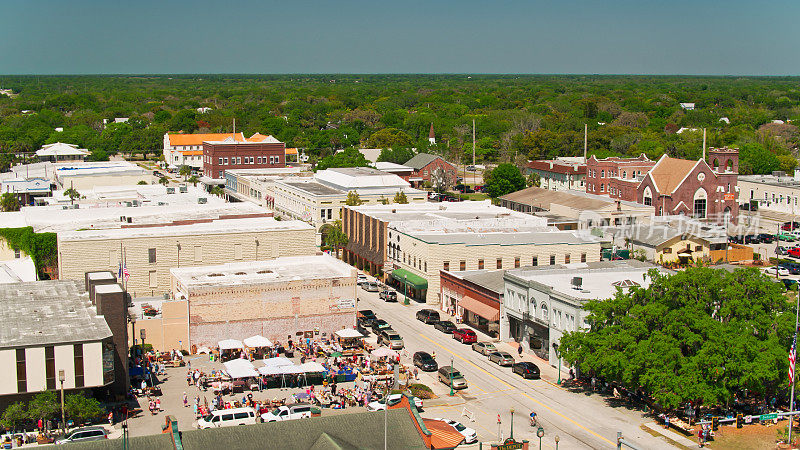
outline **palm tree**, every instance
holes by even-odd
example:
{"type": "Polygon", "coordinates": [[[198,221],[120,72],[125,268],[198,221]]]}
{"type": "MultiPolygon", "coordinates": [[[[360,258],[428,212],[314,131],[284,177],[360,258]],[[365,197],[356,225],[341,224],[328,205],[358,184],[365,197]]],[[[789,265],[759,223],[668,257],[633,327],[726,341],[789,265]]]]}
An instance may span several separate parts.
{"type": "Polygon", "coordinates": [[[192,173],[192,169],[190,166],[186,165],[182,165],[179,170],[179,174],[184,177],[184,181],[187,181],[187,179],[192,173]]]}
{"type": "Polygon", "coordinates": [[[330,247],[335,250],[337,259],[339,258],[340,248],[345,245],[350,241],[347,236],[342,230],[342,225],[341,220],[336,220],[331,226],[328,231],[325,237],[326,243],[330,247]]]}
{"type": "Polygon", "coordinates": [[[187,181],[191,183],[196,187],[199,181],[199,178],[195,175],[193,175],[189,177],[187,181]]]}
{"type": "Polygon", "coordinates": [[[163,176],[159,178],[158,182],[163,185],[165,186],[169,183],[169,179],[167,177],[163,176]]]}
{"type": "Polygon", "coordinates": [[[80,193],[75,189],[71,187],[64,191],[64,195],[69,197],[70,198],[71,204],[73,204],[75,199],[81,197],[80,193]]]}
{"type": "Polygon", "coordinates": [[[224,191],[221,187],[217,186],[215,186],[211,188],[210,193],[217,196],[221,196],[224,195],[224,191]]]}

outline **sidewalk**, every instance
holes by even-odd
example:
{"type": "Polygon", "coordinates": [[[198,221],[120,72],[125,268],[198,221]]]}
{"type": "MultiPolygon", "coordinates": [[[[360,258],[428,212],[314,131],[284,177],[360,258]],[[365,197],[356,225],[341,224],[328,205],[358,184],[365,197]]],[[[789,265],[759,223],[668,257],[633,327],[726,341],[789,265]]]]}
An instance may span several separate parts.
{"type": "Polygon", "coordinates": [[[697,442],[691,440],[684,435],[671,430],[672,429],[666,429],[661,425],[657,424],[654,422],[648,422],[643,424],[647,429],[660,435],[682,446],[693,448],[698,446],[697,442]]]}
{"type": "MultiPolygon", "coordinates": [[[[524,361],[534,363],[540,369],[541,379],[556,384],[559,377],[559,372],[557,367],[553,367],[550,363],[534,354],[523,351],[521,358],[518,352],[520,344],[514,341],[508,342],[502,342],[496,341],[495,346],[498,350],[507,352],[513,355],[515,361],[524,361]]],[[[561,371],[561,380],[569,379],[569,370],[562,366],[561,371]]]]}

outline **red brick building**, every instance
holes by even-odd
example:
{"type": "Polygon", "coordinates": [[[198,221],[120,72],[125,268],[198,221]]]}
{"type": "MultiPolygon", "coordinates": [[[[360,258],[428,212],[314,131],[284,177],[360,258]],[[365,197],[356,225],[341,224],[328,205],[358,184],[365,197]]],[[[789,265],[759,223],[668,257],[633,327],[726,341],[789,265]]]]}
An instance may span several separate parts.
{"type": "MultiPolygon", "coordinates": [[[[599,195],[608,195],[617,189],[622,189],[630,192],[631,183],[638,185],[638,178],[648,172],[656,163],[642,154],[636,158],[626,158],[612,157],[597,159],[593,154],[586,162],[586,192],[599,195]]],[[[631,193],[631,199],[635,196],[631,193]]]]}
{"type": "Polygon", "coordinates": [[[224,170],[237,169],[243,169],[274,168],[285,167],[285,157],[286,153],[285,144],[270,136],[263,136],[263,139],[251,139],[246,142],[239,142],[229,138],[222,141],[203,141],[203,175],[211,178],[224,178],[224,170]]]}
{"type": "Polygon", "coordinates": [[[412,187],[418,187],[424,182],[431,182],[431,178],[435,171],[441,169],[447,174],[447,178],[451,180],[454,185],[457,179],[457,168],[439,156],[424,153],[420,153],[415,156],[403,165],[413,168],[413,171],[408,180],[412,185],[412,187]]]}
{"type": "Polygon", "coordinates": [[[647,205],[655,206],[656,215],[685,215],[702,219],[719,224],[724,223],[726,214],[731,222],[736,223],[738,216],[737,190],[738,174],[738,149],[713,148],[708,151],[708,159],[711,164],[702,159],[695,161],[671,158],[666,155],[662,156],[637,187],[635,201],[647,205]]]}
{"type": "Polygon", "coordinates": [[[493,337],[498,337],[500,332],[500,306],[503,300],[504,284],[504,270],[486,270],[449,272],[442,270],[440,274],[442,301],[439,308],[459,318],[461,322],[465,323],[493,337]]]}

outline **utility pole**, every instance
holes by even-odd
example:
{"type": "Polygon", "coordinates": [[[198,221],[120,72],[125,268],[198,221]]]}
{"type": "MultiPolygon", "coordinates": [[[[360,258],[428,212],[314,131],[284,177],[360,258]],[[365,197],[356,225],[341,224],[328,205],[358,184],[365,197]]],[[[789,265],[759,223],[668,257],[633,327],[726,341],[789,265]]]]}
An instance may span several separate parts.
{"type": "Polygon", "coordinates": [[[703,158],[702,158],[705,162],[706,158],[706,128],[704,128],[703,131],[703,158]]]}
{"type": "Polygon", "coordinates": [[[584,128],[584,152],[583,156],[584,158],[584,162],[585,164],[587,160],[588,140],[588,124],[585,123],[584,128]]]}
{"type": "Polygon", "coordinates": [[[475,120],[473,117],[473,150],[472,155],[473,177],[473,184],[475,184],[476,178],[476,170],[475,166],[476,162],[476,135],[475,124],[475,120]]]}

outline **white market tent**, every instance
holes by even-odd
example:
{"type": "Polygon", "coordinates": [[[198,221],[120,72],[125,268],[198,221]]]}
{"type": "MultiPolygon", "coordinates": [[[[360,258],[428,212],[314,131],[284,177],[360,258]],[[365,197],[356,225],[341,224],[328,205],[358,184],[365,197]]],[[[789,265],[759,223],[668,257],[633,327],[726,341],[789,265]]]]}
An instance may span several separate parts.
{"type": "Polygon", "coordinates": [[[360,338],[364,337],[361,333],[356,330],[348,328],[344,328],[346,329],[342,329],[335,332],[335,335],[340,338],[360,338]]]}
{"type": "Polygon", "coordinates": [[[244,347],[242,342],[238,340],[232,339],[223,340],[218,342],[218,345],[221,351],[222,350],[243,349],[244,347]]]}
{"type": "Polygon", "coordinates": [[[307,362],[299,366],[304,372],[309,373],[313,373],[324,372],[328,369],[316,362],[307,362]]]}
{"type": "Polygon", "coordinates": [[[245,359],[235,359],[224,363],[223,363],[226,371],[231,378],[241,378],[258,377],[259,373],[255,369],[252,363],[245,359]]]}
{"type": "Polygon", "coordinates": [[[201,347],[197,350],[198,355],[199,354],[203,354],[201,353],[210,354],[212,350],[205,346],[201,347]]]}
{"type": "Polygon", "coordinates": [[[397,352],[386,347],[379,347],[371,352],[371,356],[375,358],[388,357],[397,357],[397,352]]]}
{"type": "Polygon", "coordinates": [[[289,366],[295,364],[291,360],[285,357],[275,357],[261,360],[266,367],[274,367],[289,366]]]}
{"type": "Polygon", "coordinates": [[[268,347],[272,347],[273,343],[267,338],[260,335],[256,335],[243,340],[244,345],[250,348],[268,347]]]}

